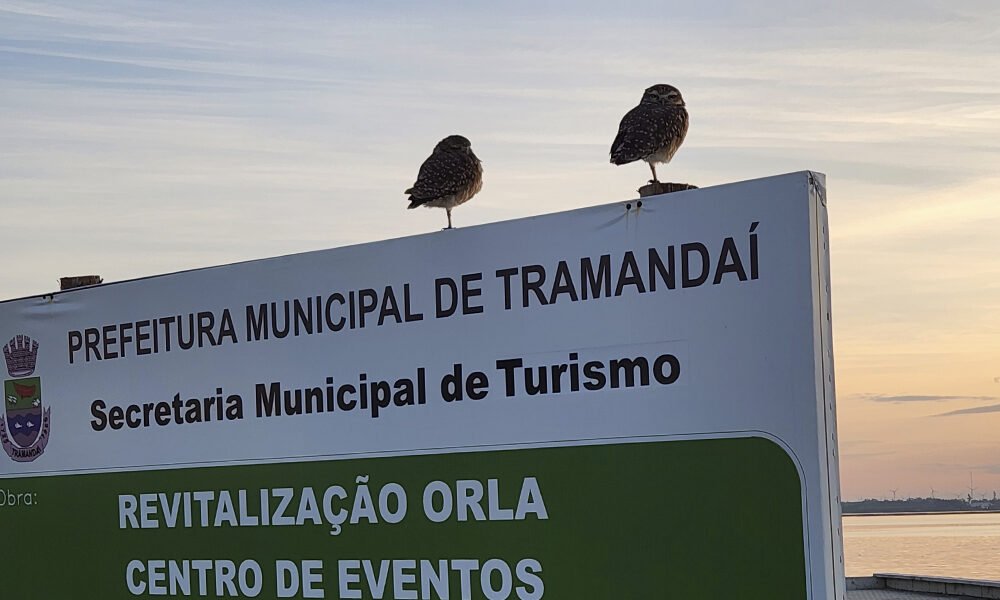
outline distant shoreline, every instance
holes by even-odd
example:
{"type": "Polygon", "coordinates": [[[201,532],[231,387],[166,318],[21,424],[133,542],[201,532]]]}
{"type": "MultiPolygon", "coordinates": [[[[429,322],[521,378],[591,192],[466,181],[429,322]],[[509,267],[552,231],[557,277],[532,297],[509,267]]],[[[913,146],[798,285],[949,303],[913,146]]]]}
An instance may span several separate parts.
{"type": "Polygon", "coordinates": [[[876,515],[903,514],[952,514],[1000,512],[1000,499],[979,499],[971,498],[967,500],[955,498],[951,499],[933,498],[911,498],[895,500],[880,500],[870,498],[858,501],[842,501],[840,505],[842,514],[876,515]]]}

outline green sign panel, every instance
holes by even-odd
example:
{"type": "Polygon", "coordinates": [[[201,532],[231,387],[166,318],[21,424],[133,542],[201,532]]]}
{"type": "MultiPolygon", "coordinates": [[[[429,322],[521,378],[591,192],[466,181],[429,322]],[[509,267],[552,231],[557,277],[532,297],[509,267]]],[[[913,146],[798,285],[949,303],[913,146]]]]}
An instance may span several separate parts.
{"type": "Polygon", "coordinates": [[[632,443],[175,470],[78,475],[4,480],[0,522],[7,549],[24,553],[43,545],[48,564],[59,565],[57,577],[7,577],[3,584],[4,597],[74,597],[126,598],[137,596],[456,599],[461,598],[636,598],[645,597],[716,598],[738,593],[741,598],[805,597],[800,477],[782,448],[762,437],[632,443]],[[83,581],[93,582],[94,589],[80,590],[83,581]]]}

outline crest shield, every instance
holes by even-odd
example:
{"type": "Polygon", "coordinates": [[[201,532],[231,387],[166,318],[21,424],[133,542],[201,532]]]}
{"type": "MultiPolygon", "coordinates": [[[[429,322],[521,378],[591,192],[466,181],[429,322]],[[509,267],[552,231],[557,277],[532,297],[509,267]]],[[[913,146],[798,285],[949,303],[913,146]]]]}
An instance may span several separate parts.
{"type": "Polygon", "coordinates": [[[10,435],[14,443],[21,448],[27,448],[34,444],[38,437],[42,428],[43,418],[40,377],[35,377],[28,378],[5,380],[4,385],[4,402],[7,424],[10,435]]]}
{"type": "Polygon", "coordinates": [[[50,409],[43,409],[40,377],[31,377],[35,370],[39,343],[25,334],[17,334],[2,348],[8,374],[11,378],[4,381],[3,396],[4,413],[0,418],[0,445],[9,457],[17,462],[33,461],[45,451],[50,433],[50,409]]]}

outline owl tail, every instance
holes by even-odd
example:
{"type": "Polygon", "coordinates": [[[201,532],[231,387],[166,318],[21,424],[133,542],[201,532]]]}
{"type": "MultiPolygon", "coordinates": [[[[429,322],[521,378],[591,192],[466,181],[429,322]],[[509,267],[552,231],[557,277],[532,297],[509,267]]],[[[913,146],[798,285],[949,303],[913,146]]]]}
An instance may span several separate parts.
{"type": "Polygon", "coordinates": [[[613,164],[618,165],[627,164],[638,159],[630,153],[626,152],[626,150],[623,146],[619,146],[612,149],[610,155],[610,162],[613,164]]]}
{"type": "Polygon", "coordinates": [[[418,200],[412,197],[413,189],[412,187],[404,191],[404,194],[411,195],[409,199],[410,203],[407,207],[408,209],[412,209],[420,206],[421,202],[418,200]]]}

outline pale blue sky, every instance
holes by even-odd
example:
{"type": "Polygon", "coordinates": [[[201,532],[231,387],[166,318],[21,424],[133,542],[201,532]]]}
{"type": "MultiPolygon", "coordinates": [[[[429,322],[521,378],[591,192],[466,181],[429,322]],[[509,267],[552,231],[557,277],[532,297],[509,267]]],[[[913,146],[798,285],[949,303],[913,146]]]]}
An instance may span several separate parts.
{"type": "Polygon", "coordinates": [[[661,177],[704,186],[805,169],[828,174],[845,496],[885,494],[892,476],[900,494],[966,486],[970,469],[1000,487],[1000,413],[933,415],[1000,402],[1000,191],[1000,5],[995,2],[704,2],[553,3],[385,2],[0,2],[0,234],[4,248],[0,300],[51,291],[60,275],[99,273],[108,281],[432,231],[445,224],[442,210],[406,210],[403,192],[436,141],[453,132],[468,136],[485,166],[484,190],[454,216],[457,227],[631,198],[649,175],[645,165],[611,166],[606,155],[620,118],[652,83],[672,83],[683,91],[692,117],[688,139],[661,177]],[[889,397],[941,397],[936,401],[872,402],[889,397]]]}

